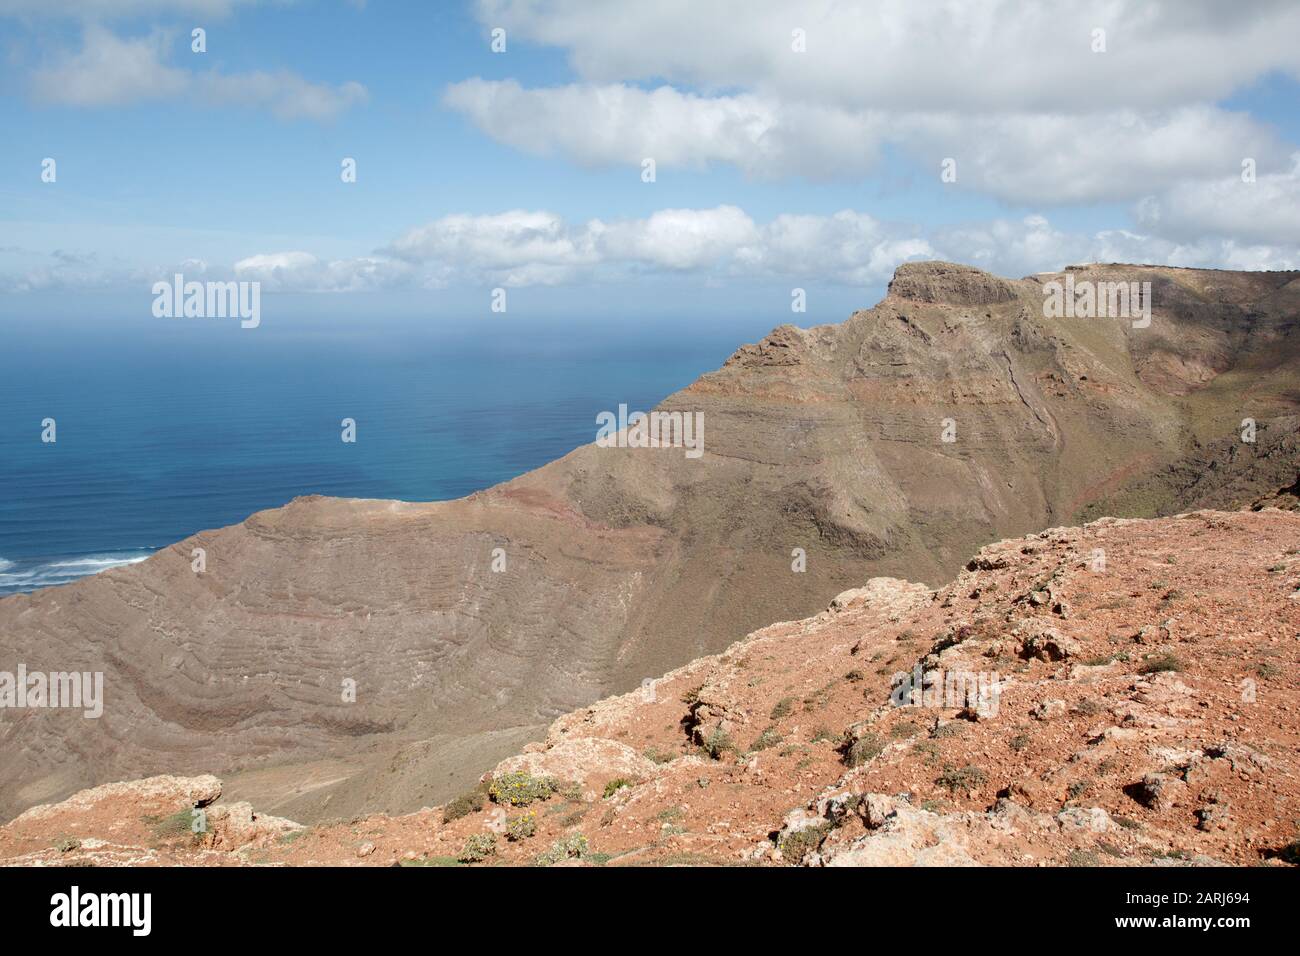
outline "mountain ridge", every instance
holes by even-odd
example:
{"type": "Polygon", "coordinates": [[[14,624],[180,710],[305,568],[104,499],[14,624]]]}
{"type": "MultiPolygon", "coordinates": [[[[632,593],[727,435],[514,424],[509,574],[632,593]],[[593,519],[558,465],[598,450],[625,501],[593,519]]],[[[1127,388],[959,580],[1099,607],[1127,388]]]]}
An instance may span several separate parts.
{"type": "Polygon", "coordinates": [[[304,497],[230,527],[200,532],[142,563],[59,588],[0,600],[5,655],[35,666],[104,670],[113,707],[90,729],[58,713],[25,714],[0,735],[0,754],[15,771],[0,787],[0,817],[104,780],[148,772],[219,772],[230,792],[299,819],[435,803],[534,736],[559,714],[713,651],[769,622],[809,613],[869,576],[890,575],[941,584],[987,541],[1108,512],[1143,516],[1219,504],[1291,503],[1297,459],[1300,273],[1239,273],[1114,265],[1074,267],[1076,277],[1152,282],[1153,325],[1141,332],[1114,320],[1047,320],[1041,307],[1044,275],[1012,281],[948,262],[901,265],[884,300],[836,325],[781,327],[662,402],[660,409],[703,412],[708,423],[703,461],[687,461],[678,450],[581,447],[543,467],[462,499],[430,503],[304,497]],[[1258,440],[1248,447],[1233,436],[1251,412],[1259,421],[1258,440]],[[207,550],[208,571],[190,570],[193,547],[207,550]],[[505,549],[507,571],[491,571],[493,548],[505,549]],[[356,703],[339,698],[344,680],[356,681],[356,703]],[[941,441],[944,419],[955,422],[956,441],[941,441]],[[795,548],[805,551],[806,572],[792,571],[795,548]]]}

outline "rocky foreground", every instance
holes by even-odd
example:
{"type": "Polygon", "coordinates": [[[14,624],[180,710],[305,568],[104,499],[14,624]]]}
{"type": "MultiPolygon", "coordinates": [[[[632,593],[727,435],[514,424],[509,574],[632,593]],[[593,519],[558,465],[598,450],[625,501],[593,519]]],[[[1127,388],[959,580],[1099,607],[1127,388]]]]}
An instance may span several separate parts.
{"type": "Polygon", "coordinates": [[[166,776],[86,790],[61,803],[32,808],[0,829],[0,861],[10,865],[670,865],[674,864],[827,865],[1286,865],[1300,858],[1300,514],[1265,507],[1257,512],[1201,511],[1159,520],[1103,519],[1079,528],[1057,528],[985,547],[952,583],[937,590],[892,578],[874,578],[812,618],[765,627],[717,655],[698,659],[629,694],[601,701],[556,720],[544,740],[501,762],[478,786],[442,807],[305,826],[222,801],[218,778],[166,776]],[[912,694],[894,676],[918,668],[960,677],[912,694]]]}

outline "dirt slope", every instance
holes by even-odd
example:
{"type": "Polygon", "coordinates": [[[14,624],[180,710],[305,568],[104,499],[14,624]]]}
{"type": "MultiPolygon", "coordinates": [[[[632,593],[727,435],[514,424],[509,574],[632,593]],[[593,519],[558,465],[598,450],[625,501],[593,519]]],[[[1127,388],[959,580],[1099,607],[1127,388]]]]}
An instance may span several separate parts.
{"type": "Polygon", "coordinates": [[[763,628],[719,655],[698,659],[639,690],[568,714],[457,802],[399,817],[373,816],[306,827],[221,800],[216,778],[163,778],[102,787],[55,806],[36,808],[0,830],[0,859],[8,863],[457,865],[494,864],[1131,865],[1295,863],[1300,853],[1300,514],[1268,509],[1255,513],[1200,512],[1154,521],[1110,519],[1001,542],[983,549],[953,583],[939,590],[886,577],[841,595],[821,615],[763,628]],[[892,696],[897,674],[918,667],[952,674],[997,673],[998,694],[968,699],[892,696]],[[188,829],[195,805],[207,808],[201,834],[188,829]]]}

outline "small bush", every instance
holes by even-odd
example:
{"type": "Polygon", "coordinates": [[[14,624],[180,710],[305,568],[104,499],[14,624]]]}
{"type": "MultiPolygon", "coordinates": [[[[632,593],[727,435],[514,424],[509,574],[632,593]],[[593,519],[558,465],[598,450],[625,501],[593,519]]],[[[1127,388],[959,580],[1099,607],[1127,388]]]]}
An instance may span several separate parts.
{"type": "Polygon", "coordinates": [[[918,734],[920,729],[918,725],[911,721],[901,721],[893,726],[890,731],[890,737],[896,739],[903,739],[912,737],[918,734]]]}
{"type": "Polygon", "coordinates": [[[457,858],[462,863],[480,862],[496,851],[496,836],[492,834],[472,834],[467,840],[457,858]]]}
{"type": "Polygon", "coordinates": [[[636,781],[624,777],[620,777],[608,781],[604,788],[603,794],[603,798],[610,798],[620,790],[624,788],[629,788],[636,785],[636,781]]]}
{"type": "Polygon", "coordinates": [[[735,747],[728,733],[719,726],[713,729],[707,736],[702,746],[704,750],[711,758],[716,760],[721,759],[722,755],[730,751],[734,751],[735,747]]]}
{"type": "Polygon", "coordinates": [[[195,845],[202,843],[206,835],[206,829],[196,832],[194,828],[196,819],[202,819],[195,816],[197,811],[193,809],[183,809],[165,817],[151,816],[144,819],[150,825],[154,839],[159,842],[187,841],[195,845]]]}
{"type": "Polygon", "coordinates": [[[778,846],[785,860],[792,864],[800,864],[808,854],[818,850],[833,828],[833,824],[826,822],[821,824],[807,827],[789,834],[780,839],[778,846]]]}
{"type": "Polygon", "coordinates": [[[653,746],[649,746],[643,751],[643,755],[652,762],[658,764],[668,763],[677,758],[678,754],[669,750],[660,750],[653,746]]]}
{"type": "Polygon", "coordinates": [[[1174,653],[1164,653],[1147,659],[1138,667],[1138,674],[1149,674],[1163,672],[1175,672],[1184,670],[1184,663],[1174,653]]]}
{"type": "Polygon", "coordinates": [[[850,767],[856,767],[866,763],[883,752],[884,743],[879,736],[874,733],[868,733],[849,741],[844,751],[845,763],[850,767]]]}
{"type": "Polygon", "coordinates": [[[530,811],[521,815],[507,819],[506,837],[512,842],[519,842],[535,835],[537,830],[537,818],[534,812],[530,811]]]}
{"type": "Polygon", "coordinates": [[[443,815],[444,823],[448,823],[483,809],[487,798],[488,784],[481,784],[473,790],[459,796],[450,801],[443,809],[443,815]]]}
{"type": "Polygon", "coordinates": [[[556,793],[560,785],[551,777],[535,777],[523,771],[516,771],[494,778],[488,789],[488,794],[495,803],[516,806],[526,806],[535,801],[544,800],[556,793]]]}
{"type": "Polygon", "coordinates": [[[784,697],[775,704],[770,713],[770,719],[777,720],[787,716],[793,712],[793,707],[796,700],[792,697],[784,697]]]}
{"type": "Polygon", "coordinates": [[[762,751],[782,742],[783,738],[777,731],[776,726],[768,726],[753,743],[750,748],[750,752],[762,751]]]}
{"type": "Polygon", "coordinates": [[[580,833],[570,837],[555,841],[548,849],[537,858],[537,865],[544,866],[549,866],[568,858],[585,858],[589,852],[589,846],[586,837],[580,833]]]}
{"type": "Polygon", "coordinates": [[[839,736],[832,732],[828,726],[820,725],[814,731],[811,742],[815,743],[835,741],[839,736]]]}
{"type": "Polygon", "coordinates": [[[968,765],[961,768],[946,767],[936,780],[936,784],[947,789],[953,794],[979,788],[986,782],[987,776],[981,769],[972,765],[968,765]]]}

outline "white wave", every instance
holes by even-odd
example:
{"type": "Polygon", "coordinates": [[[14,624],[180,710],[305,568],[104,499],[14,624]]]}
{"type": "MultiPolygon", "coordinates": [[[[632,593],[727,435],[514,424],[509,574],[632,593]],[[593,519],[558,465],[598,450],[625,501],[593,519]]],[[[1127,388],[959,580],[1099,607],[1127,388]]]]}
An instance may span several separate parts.
{"type": "Polygon", "coordinates": [[[35,589],[69,583],[78,579],[113,568],[139,563],[147,559],[150,553],[129,552],[89,555],[77,558],[50,562],[16,570],[16,563],[7,560],[0,567],[0,592],[9,593],[30,591],[35,589]]]}
{"type": "Polygon", "coordinates": [[[74,573],[83,574],[94,573],[100,570],[142,562],[148,558],[148,554],[141,555],[133,554],[129,556],[109,555],[89,556],[66,561],[52,562],[45,566],[50,569],[81,569],[74,573]]]}

